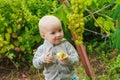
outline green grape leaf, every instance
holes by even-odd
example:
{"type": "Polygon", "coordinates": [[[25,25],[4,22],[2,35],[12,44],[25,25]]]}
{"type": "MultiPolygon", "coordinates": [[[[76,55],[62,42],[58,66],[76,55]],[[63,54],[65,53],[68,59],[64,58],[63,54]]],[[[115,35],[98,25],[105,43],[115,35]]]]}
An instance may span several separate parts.
{"type": "Polygon", "coordinates": [[[67,13],[68,12],[69,12],[66,6],[65,5],[61,5],[61,6],[57,8],[53,11],[53,15],[57,16],[62,22],[63,20],[64,25],[66,25],[68,21],[67,17],[66,19],[67,13]]]}

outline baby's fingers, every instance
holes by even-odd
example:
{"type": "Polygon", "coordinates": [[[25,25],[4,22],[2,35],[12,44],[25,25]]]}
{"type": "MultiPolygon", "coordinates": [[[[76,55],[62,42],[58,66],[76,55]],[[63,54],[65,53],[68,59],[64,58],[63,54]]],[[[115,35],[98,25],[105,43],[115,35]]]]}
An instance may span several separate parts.
{"type": "Polygon", "coordinates": [[[49,53],[45,55],[45,59],[46,63],[52,63],[52,59],[53,61],[51,54],[49,54],[49,53]]]}
{"type": "Polygon", "coordinates": [[[52,63],[52,60],[46,60],[46,63],[52,63]]]}
{"type": "Polygon", "coordinates": [[[59,58],[59,61],[65,63],[69,60],[68,56],[67,56],[63,58],[59,58]]]}

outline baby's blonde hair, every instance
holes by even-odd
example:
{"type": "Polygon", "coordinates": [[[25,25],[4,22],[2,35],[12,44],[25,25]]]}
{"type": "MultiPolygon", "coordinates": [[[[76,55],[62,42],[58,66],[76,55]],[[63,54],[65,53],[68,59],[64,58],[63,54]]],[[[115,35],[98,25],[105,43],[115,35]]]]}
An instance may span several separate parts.
{"type": "Polygon", "coordinates": [[[43,16],[40,20],[38,25],[39,27],[40,35],[42,33],[46,26],[47,27],[54,25],[59,24],[61,25],[61,24],[60,20],[56,17],[52,15],[45,15],[47,16],[43,16]]]}

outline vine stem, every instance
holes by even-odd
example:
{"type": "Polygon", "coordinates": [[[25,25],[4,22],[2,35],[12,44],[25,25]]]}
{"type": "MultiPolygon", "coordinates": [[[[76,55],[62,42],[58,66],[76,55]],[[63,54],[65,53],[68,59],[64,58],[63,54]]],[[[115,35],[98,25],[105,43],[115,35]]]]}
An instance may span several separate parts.
{"type": "Polygon", "coordinates": [[[106,15],[99,13],[95,13],[97,14],[107,18],[111,20],[114,20],[112,18],[106,15]]]}
{"type": "MultiPolygon", "coordinates": [[[[97,13],[101,11],[106,8],[110,7],[112,4],[111,4],[109,5],[108,5],[92,13],[93,14],[97,13]]],[[[84,17],[89,17],[91,15],[88,15],[84,17]]]]}
{"type": "Polygon", "coordinates": [[[94,15],[90,10],[86,8],[86,11],[91,15],[94,20],[99,26],[106,34],[110,34],[102,27],[101,23],[100,25],[99,23],[96,19],[94,15]]]}

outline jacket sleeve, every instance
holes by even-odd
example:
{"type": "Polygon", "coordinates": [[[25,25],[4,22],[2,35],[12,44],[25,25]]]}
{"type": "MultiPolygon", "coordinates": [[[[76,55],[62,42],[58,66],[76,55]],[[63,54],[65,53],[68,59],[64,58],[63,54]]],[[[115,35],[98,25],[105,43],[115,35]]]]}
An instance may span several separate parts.
{"type": "Polygon", "coordinates": [[[74,65],[78,63],[79,62],[79,58],[78,54],[76,50],[73,46],[73,45],[68,42],[69,41],[65,41],[65,44],[67,52],[69,59],[68,63],[66,64],[74,65]]]}
{"type": "Polygon", "coordinates": [[[33,64],[35,68],[42,69],[44,65],[45,62],[44,57],[44,51],[42,46],[40,46],[36,51],[36,52],[33,58],[33,64]]]}

